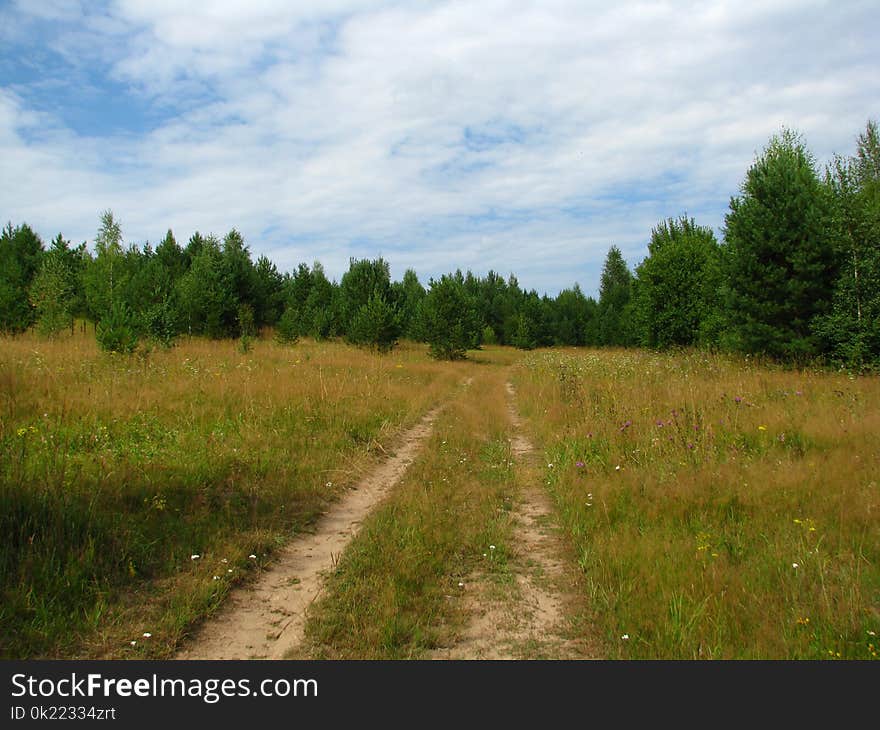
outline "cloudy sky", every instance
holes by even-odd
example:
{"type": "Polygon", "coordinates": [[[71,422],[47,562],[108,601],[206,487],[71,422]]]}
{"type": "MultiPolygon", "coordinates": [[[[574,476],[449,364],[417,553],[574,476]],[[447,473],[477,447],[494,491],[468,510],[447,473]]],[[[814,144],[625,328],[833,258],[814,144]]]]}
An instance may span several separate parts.
{"type": "Polygon", "coordinates": [[[800,132],[821,166],[835,154],[851,154],[868,119],[880,120],[879,2],[787,0],[670,2],[514,1],[224,0],[190,3],[174,0],[22,0],[0,3],[0,218],[30,225],[47,241],[60,232],[75,244],[94,239],[102,210],[112,209],[128,243],[158,242],[170,227],[181,245],[196,231],[221,235],[234,227],[241,231],[254,257],[265,253],[283,272],[318,259],[337,281],[352,257],[388,259],[395,279],[413,267],[422,281],[456,269],[517,275],[522,286],[552,295],[575,283],[594,296],[607,249],[616,244],[633,267],[644,257],[651,230],[661,219],[686,213],[721,234],[725,212],[755,156],[784,125],[800,132]]]}

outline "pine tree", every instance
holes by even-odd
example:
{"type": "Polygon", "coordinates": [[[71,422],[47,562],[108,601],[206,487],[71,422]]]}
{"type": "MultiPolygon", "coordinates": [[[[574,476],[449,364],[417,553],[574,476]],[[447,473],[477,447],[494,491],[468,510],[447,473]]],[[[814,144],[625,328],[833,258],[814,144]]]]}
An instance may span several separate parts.
{"type": "Polygon", "coordinates": [[[599,344],[609,346],[622,346],[632,344],[633,340],[630,318],[630,303],[632,292],[633,277],[618,247],[612,245],[607,254],[600,281],[598,336],[599,344]]]}
{"type": "Polygon", "coordinates": [[[28,298],[29,289],[38,271],[43,253],[43,244],[39,237],[26,223],[14,228],[9,222],[0,235],[0,330],[11,333],[21,333],[33,324],[35,317],[35,312],[28,298]]]}
{"type": "Polygon", "coordinates": [[[437,359],[452,360],[465,359],[467,350],[478,344],[481,334],[481,322],[478,316],[474,300],[467,294],[461,276],[444,275],[438,280],[431,279],[427,294],[421,305],[421,325],[432,356],[437,359]]]}
{"type": "Polygon", "coordinates": [[[785,129],[781,134],[773,137],[763,153],[749,169],[739,196],[731,199],[730,210],[725,219],[724,274],[726,307],[732,346],[745,352],[762,354],[781,359],[805,359],[819,353],[818,342],[813,330],[815,321],[829,310],[835,274],[834,232],[828,191],[818,178],[812,157],[799,136],[785,129]]]}

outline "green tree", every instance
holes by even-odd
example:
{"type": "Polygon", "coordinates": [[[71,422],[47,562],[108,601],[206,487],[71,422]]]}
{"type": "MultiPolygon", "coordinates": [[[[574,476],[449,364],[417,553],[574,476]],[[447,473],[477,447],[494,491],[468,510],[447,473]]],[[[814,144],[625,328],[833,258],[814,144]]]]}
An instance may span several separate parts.
{"type": "Polygon", "coordinates": [[[573,288],[561,290],[553,303],[552,312],[553,316],[552,333],[554,343],[558,345],[581,346],[586,343],[586,329],[589,305],[578,284],[575,284],[573,288]]]}
{"type": "Polygon", "coordinates": [[[21,333],[33,324],[35,317],[35,312],[28,297],[30,287],[39,269],[43,251],[43,245],[38,235],[25,223],[15,227],[9,222],[0,235],[0,330],[9,333],[21,333]]]}
{"type": "Polygon", "coordinates": [[[115,219],[111,210],[105,210],[101,216],[101,223],[95,239],[95,257],[89,261],[83,275],[84,294],[89,315],[93,321],[98,322],[108,314],[114,303],[123,301],[119,292],[124,291],[127,284],[127,268],[125,264],[125,251],[123,250],[121,225],[115,219]]]}
{"type": "Polygon", "coordinates": [[[374,293],[357,311],[351,321],[346,337],[350,343],[371,348],[382,353],[387,353],[396,346],[401,331],[399,314],[394,306],[388,303],[382,294],[374,293]]]}
{"type": "Polygon", "coordinates": [[[426,290],[419,281],[416,272],[412,269],[407,269],[401,282],[395,282],[392,286],[395,300],[398,304],[400,315],[401,334],[410,339],[418,341],[422,339],[422,334],[419,330],[418,323],[418,314],[420,306],[426,295],[426,290]]]}
{"type": "Polygon", "coordinates": [[[116,353],[129,354],[135,350],[139,341],[137,319],[126,303],[121,301],[116,301],[96,326],[96,338],[100,347],[106,351],[116,353]]]}
{"type": "Polygon", "coordinates": [[[813,159],[800,137],[790,130],[775,136],[748,171],[739,196],[732,198],[725,220],[725,241],[723,255],[727,328],[733,347],[745,352],[762,354],[781,359],[802,359],[816,355],[819,351],[813,323],[829,310],[836,273],[835,240],[829,193],[818,177],[813,159]]]}
{"type": "Polygon", "coordinates": [[[400,319],[397,313],[396,304],[391,284],[389,264],[382,258],[374,260],[359,260],[352,258],[348,270],[343,276],[340,282],[338,305],[344,333],[348,340],[362,345],[371,344],[381,348],[385,345],[378,341],[371,343],[363,339],[371,332],[377,334],[382,332],[383,342],[391,341],[396,342],[400,334],[400,319]],[[397,331],[385,331],[386,326],[392,329],[396,327],[397,331]]]}
{"type": "Polygon", "coordinates": [[[212,235],[201,240],[198,254],[193,258],[189,270],[177,283],[176,290],[185,329],[190,334],[202,334],[215,339],[234,336],[238,328],[237,317],[238,301],[231,281],[229,268],[226,264],[219,240],[212,235]]]}
{"type": "Polygon", "coordinates": [[[72,328],[74,312],[77,305],[76,296],[77,279],[73,255],[68,244],[60,233],[53,241],[49,250],[42,258],[39,270],[30,287],[29,298],[36,312],[37,320],[36,324],[38,331],[47,336],[54,336],[67,328],[72,328]]]}
{"type": "Polygon", "coordinates": [[[633,344],[630,303],[632,294],[633,277],[618,247],[612,245],[608,251],[601,275],[598,308],[598,344],[608,346],[621,346],[633,344]]]}
{"type": "Polygon", "coordinates": [[[709,343],[714,336],[719,309],[720,265],[720,249],[714,234],[710,228],[697,225],[694,219],[682,216],[677,220],[670,218],[653,229],[647,257],[636,267],[636,279],[634,287],[634,310],[637,333],[641,344],[651,347],[689,346],[709,343]]]}
{"type": "Polygon", "coordinates": [[[817,319],[816,330],[826,352],[837,362],[851,367],[880,366],[880,136],[876,122],[869,121],[865,132],[858,137],[856,155],[848,158],[838,156],[826,173],[826,182],[832,192],[834,213],[840,235],[838,254],[840,273],[835,284],[831,312],[817,319]]]}
{"type": "Polygon", "coordinates": [[[262,254],[258,259],[254,268],[253,306],[255,313],[255,320],[257,328],[275,325],[284,310],[284,294],[283,287],[284,281],[275,264],[262,254]]]}
{"type": "Polygon", "coordinates": [[[305,333],[318,340],[326,339],[337,335],[341,332],[340,299],[339,286],[328,279],[320,262],[315,262],[312,267],[311,274],[311,287],[305,301],[304,310],[305,333]]]}
{"type": "Polygon", "coordinates": [[[468,295],[461,276],[444,275],[438,280],[430,279],[428,293],[421,305],[421,321],[431,354],[435,359],[453,360],[464,359],[468,349],[478,343],[481,335],[481,324],[473,298],[468,295]]]}

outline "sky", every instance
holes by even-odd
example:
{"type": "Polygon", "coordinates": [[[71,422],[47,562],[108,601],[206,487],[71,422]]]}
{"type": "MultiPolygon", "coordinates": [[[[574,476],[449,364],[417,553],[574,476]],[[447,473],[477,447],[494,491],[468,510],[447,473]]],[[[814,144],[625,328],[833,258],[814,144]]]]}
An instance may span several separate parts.
{"type": "Polygon", "coordinates": [[[423,283],[450,272],[515,274],[522,288],[551,296],[578,283],[586,295],[597,296],[602,265],[613,244],[633,268],[646,256],[652,228],[666,218],[687,215],[723,236],[724,217],[749,168],[773,136],[786,127],[800,133],[821,171],[835,154],[850,155],[868,120],[880,120],[880,2],[794,0],[667,2],[518,1],[223,0],[197,3],[174,0],[0,0],[0,219],[30,225],[47,243],[57,235],[92,247],[103,210],[112,210],[127,244],[159,243],[170,228],[182,246],[195,231],[223,236],[233,227],[242,233],[254,259],[264,254],[283,272],[318,260],[337,282],[353,258],[385,258],[396,281],[411,267],[423,283]]]}

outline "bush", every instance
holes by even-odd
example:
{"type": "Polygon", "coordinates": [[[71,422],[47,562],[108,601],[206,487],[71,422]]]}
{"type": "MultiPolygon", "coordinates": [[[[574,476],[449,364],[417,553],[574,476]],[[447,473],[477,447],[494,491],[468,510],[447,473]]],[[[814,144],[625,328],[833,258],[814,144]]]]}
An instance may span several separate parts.
{"type": "Polygon", "coordinates": [[[455,277],[443,275],[439,281],[431,281],[430,290],[422,303],[421,320],[426,340],[430,347],[430,353],[435,359],[457,360],[466,358],[466,351],[479,341],[480,329],[475,304],[466,291],[462,282],[455,277]]]}
{"type": "Polygon", "coordinates": [[[109,312],[98,324],[96,328],[96,338],[99,345],[104,351],[126,354],[132,353],[138,345],[139,336],[135,318],[128,306],[123,303],[114,303],[109,312]]]}
{"type": "Polygon", "coordinates": [[[177,313],[170,301],[166,298],[161,302],[153,305],[144,313],[143,318],[145,332],[156,342],[166,349],[172,347],[178,331],[177,313]]]}
{"type": "Polygon", "coordinates": [[[396,346],[400,333],[400,318],[395,309],[389,305],[383,296],[374,294],[367,302],[359,308],[353,317],[347,337],[348,341],[354,344],[369,347],[383,353],[388,352],[396,346]]]}
{"type": "Polygon", "coordinates": [[[299,318],[296,310],[292,307],[288,306],[284,311],[278,322],[276,329],[275,338],[278,343],[284,345],[293,345],[299,340],[299,318]]]}

